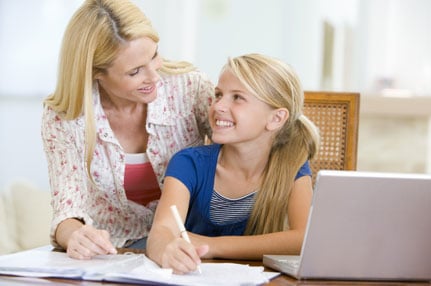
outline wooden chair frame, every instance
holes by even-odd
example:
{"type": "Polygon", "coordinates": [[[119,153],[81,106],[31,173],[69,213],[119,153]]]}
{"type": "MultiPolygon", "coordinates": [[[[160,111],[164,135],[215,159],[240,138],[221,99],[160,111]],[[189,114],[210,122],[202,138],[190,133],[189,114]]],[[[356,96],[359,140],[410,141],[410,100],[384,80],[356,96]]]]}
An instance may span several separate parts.
{"type": "Polygon", "coordinates": [[[304,109],[304,113],[319,129],[321,140],[318,152],[314,159],[310,161],[311,168],[313,172],[313,187],[315,182],[318,171],[322,169],[341,170],[356,170],[359,120],[360,93],[338,92],[325,92],[305,91],[304,109]]]}

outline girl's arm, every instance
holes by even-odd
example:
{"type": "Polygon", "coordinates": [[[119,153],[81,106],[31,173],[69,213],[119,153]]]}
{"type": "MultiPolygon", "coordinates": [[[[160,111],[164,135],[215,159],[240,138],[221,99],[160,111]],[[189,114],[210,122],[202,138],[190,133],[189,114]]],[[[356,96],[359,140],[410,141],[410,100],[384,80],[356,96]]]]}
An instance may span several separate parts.
{"type": "Polygon", "coordinates": [[[185,273],[196,270],[197,266],[201,262],[200,258],[207,250],[206,246],[196,248],[191,244],[182,239],[179,229],[171,212],[170,205],[176,205],[179,213],[184,223],[188,210],[190,197],[190,193],[183,183],[172,177],[166,177],[161,197],[158,205],[156,211],[152,227],[148,237],[146,252],[149,257],[164,268],[172,268],[175,273],[185,273]]]}
{"type": "Polygon", "coordinates": [[[207,237],[194,234],[190,234],[191,241],[195,245],[200,245],[205,244],[209,246],[209,251],[203,258],[247,259],[256,259],[260,260],[264,254],[289,254],[296,255],[300,253],[305,232],[312,198],[312,184],[310,176],[303,176],[295,181],[288,205],[288,213],[290,229],[285,231],[260,235],[207,237]]]}

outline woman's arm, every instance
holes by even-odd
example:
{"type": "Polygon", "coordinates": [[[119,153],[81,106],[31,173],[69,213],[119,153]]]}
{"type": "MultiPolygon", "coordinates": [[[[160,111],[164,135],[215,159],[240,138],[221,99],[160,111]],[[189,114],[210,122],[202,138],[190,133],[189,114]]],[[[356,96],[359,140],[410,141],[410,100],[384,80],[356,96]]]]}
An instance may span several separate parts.
{"type": "Polygon", "coordinates": [[[171,212],[170,205],[176,205],[179,213],[184,223],[189,206],[190,194],[186,186],[177,179],[170,177],[166,177],[162,193],[155,215],[152,227],[148,239],[146,252],[149,257],[164,268],[173,268],[175,273],[186,273],[195,270],[200,262],[200,257],[207,251],[207,247],[200,247],[196,248],[191,244],[182,239],[179,229],[171,212]]]}
{"type": "Polygon", "coordinates": [[[245,236],[231,236],[207,237],[194,234],[190,234],[191,241],[195,245],[200,245],[205,244],[209,246],[209,251],[203,258],[249,259],[262,259],[263,254],[299,254],[301,249],[306,228],[312,197],[312,185],[310,176],[303,176],[295,181],[288,205],[289,230],[269,234],[245,236]]]}
{"type": "Polygon", "coordinates": [[[48,165],[48,172],[50,181],[51,197],[51,203],[53,210],[53,218],[51,226],[51,240],[54,246],[64,246],[57,243],[56,233],[58,225],[66,219],[75,217],[83,220],[88,224],[89,217],[85,217],[86,208],[83,204],[87,196],[86,191],[84,163],[82,154],[84,151],[83,140],[76,134],[80,134],[79,130],[74,130],[73,121],[67,121],[61,118],[52,110],[45,106],[42,119],[41,134],[48,165]],[[78,145],[82,145],[80,150],[78,150],[78,145]]]}
{"type": "Polygon", "coordinates": [[[102,230],[98,230],[91,226],[92,221],[87,212],[88,207],[86,200],[88,197],[86,182],[86,173],[84,169],[83,156],[82,156],[84,148],[83,130],[78,130],[79,127],[72,121],[63,120],[53,111],[45,107],[42,120],[42,129],[41,133],[47,159],[51,188],[51,199],[53,210],[53,219],[51,227],[51,240],[53,245],[65,249],[70,257],[81,259],[87,259],[98,254],[115,253],[116,251],[109,239],[108,233],[102,230]]]}
{"type": "Polygon", "coordinates": [[[77,219],[72,218],[62,221],[58,226],[55,235],[58,244],[67,250],[68,257],[79,259],[89,259],[96,255],[105,254],[116,254],[117,252],[110,241],[110,236],[108,232],[104,230],[95,229],[93,226],[87,225],[77,219]]]}

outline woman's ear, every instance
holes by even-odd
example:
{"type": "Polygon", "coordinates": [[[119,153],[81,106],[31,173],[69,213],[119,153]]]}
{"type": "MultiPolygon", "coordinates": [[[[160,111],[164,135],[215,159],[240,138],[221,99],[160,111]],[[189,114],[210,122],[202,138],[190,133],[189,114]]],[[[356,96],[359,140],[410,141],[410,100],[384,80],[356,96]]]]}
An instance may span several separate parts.
{"type": "Polygon", "coordinates": [[[267,125],[267,129],[270,130],[275,130],[281,128],[289,118],[289,111],[285,108],[278,108],[280,109],[275,109],[271,114],[271,116],[269,121],[267,125]]]}

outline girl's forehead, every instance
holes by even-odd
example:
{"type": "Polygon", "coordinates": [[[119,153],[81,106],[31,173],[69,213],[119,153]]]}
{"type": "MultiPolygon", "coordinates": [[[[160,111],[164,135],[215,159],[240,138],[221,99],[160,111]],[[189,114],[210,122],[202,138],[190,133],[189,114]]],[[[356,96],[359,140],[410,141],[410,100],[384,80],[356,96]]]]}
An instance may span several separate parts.
{"type": "Polygon", "coordinates": [[[217,87],[218,86],[226,86],[226,85],[230,86],[234,85],[236,86],[240,86],[244,87],[244,86],[237,76],[230,70],[228,69],[224,69],[220,74],[217,87]]]}

